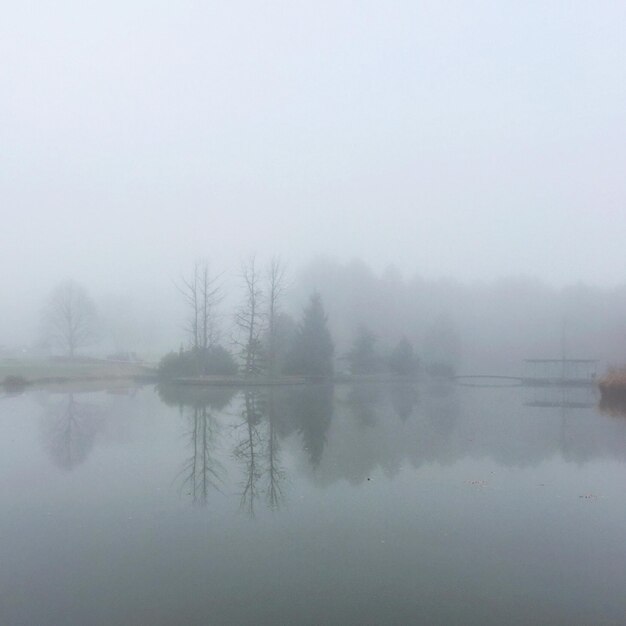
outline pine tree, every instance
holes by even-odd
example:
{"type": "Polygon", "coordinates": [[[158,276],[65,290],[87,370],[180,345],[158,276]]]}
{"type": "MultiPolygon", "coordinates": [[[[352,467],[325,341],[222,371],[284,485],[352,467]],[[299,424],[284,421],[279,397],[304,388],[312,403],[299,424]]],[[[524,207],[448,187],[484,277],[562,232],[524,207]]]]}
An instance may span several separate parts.
{"type": "Polygon", "coordinates": [[[299,326],[288,358],[285,370],[285,374],[302,375],[327,378],[333,376],[333,361],[334,345],[327,324],[327,318],[323,308],[320,294],[316,292],[311,295],[308,305],[304,311],[302,321],[299,326]]]}
{"type": "Polygon", "coordinates": [[[404,336],[396,346],[389,357],[389,368],[393,373],[406,376],[413,375],[417,372],[420,363],[414,353],[412,344],[404,336]]]}
{"type": "Polygon", "coordinates": [[[375,343],[376,345],[376,337],[370,330],[362,325],[358,330],[351,349],[347,355],[347,359],[350,365],[350,370],[352,374],[372,374],[377,372],[380,368],[380,361],[376,352],[375,343]]]}

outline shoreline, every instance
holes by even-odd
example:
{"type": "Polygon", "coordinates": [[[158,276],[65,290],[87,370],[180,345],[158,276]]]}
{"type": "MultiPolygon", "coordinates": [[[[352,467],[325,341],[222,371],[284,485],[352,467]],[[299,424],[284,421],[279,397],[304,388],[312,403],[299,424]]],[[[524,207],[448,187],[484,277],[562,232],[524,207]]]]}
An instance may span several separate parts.
{"type": "Polygon", "coordinates": [[[343,375],[329,378],[298,376],[284,376],[273,378],[246,378],[242,376],[224,376],[184,377],[169,379],[160,378],[155,370],[146,369],[142,372],[88,373],[65,374],[61,372],[43,376],[34,376],[28,377],[21,374],[7,374],[0,382],[0,388],[7,393],[19,393],[30,389],[97,388],[132,386],[141,386],[147,384],[160,384],[184,387],[233,387],[237,388],[321,385],[382,384],[416,384],[422,380],[414,377],[396,377],[387,375],[371,376],[349,376],[343,375]]]}

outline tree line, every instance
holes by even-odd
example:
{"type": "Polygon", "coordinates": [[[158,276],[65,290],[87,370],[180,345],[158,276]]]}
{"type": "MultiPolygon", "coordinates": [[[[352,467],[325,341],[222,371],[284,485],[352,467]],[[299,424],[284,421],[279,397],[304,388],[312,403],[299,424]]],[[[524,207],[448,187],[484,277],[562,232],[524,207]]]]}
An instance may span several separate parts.
{"type": "Polygon", "coordinates": [[[225,339],[220,329],[220,314],[218,308],[224,297],[219,275],[211,273],[208,261],[198,261],[189,276],[181,279],[177,285],[187,307],[187,345],[181,345],[179,352],[166,355],[159,366],[164,376],[183,376],[230,375],[239,373],[248,378],[261,376],[274,377],[287,374],[326,378],[331,377],[334,371],[334,344],[328,329],[327,318],[319,293],[312,293],[297,325],[283,310],[283,304],[288,285],[286,264],[275,256],[263,267],[254,255],[241,264],[239,278],[241,292],[240,301],[233,315],[233,328],[229,338],[225,339]]]}
{"type": "MultiPolygon", "coordinates": [[[[437,374],[452,374],[454,367],[453,357],[458,348],[458,336],[444,323],[431,331],[425,344],[433,358],[422,366],[412,343],[406,334],[398,333],[395,343],[379,337],[366,323],[356,321],[350,341],[339,350],[333,337],[321,290],[313,287],[305,297],[298,320],[288,313],[286,303],[302,284],[294,286],[283,261],[276,256],[263,263],[253,256],[241,263],[237,277],[239,295],[230,313],[224,313],[225,289],[224,275],[215,271],[207,259],[197,260],[187,273],[173,283],[185,309],[180,348],[164,356],[159,363],[159,372],[165,378],[194,377],[217,375],[273,378],[284,375],[329,378],[337,373],[366,376],[387,373],[413,378],[421,367],[437,374]]],[[[94,303],[84,287],[73,281],[67,281],[56,287],[45,305],[43,319],[48,341],[73,359],[81,349],[97,340],[97,311],[94,303]]]]}

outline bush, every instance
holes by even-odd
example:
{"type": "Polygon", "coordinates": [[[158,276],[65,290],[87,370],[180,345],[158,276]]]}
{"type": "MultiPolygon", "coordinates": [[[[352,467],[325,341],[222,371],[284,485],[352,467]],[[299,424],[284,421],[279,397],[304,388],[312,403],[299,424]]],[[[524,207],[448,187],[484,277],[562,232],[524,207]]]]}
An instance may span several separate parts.
{"type": "Polygon", "coordinates": [[[21,392],[28,385],[28,381],[22,376],[18,375],[9,375],[5,377],[2,385],[7,392],[21,392]]]}
{"type": "Polygon", "coordinates": [[[236,375],[238,368],[233,356],[222,346],[215,346],[205,350],[194,350],[182,351],[178,353],[172,352],[166,355],[161,359],[158,369],[160,378],[169,379],[183,377],[192,377],[206,375],[236,375]]]}
{"type": "Polygon", "coordinates": [[[287,375],[301,375],[319,378],[327,378],[333,376],[333,361],[334,345],[327,324],[327,318],[323,308],[321,297],[317,292],[310,297],[309,303],[304,311],[302,320],[293,339],[292,345],[287,357],[283,373],[287,375]]]}
{"type": "Polygon", "coordinates": [[[392,373],[403,376],[412,376],[416,374],[419,368],[419,361],[414,352],[413,346],[407,339],[403,337],[396,346],[389,357],[389,367],[392,373]]]}
{"type": "Polygon", "coordinates": [[[229,405],[237,391],[237,387],[233,386],[201,385],[184,385],[173,383],[166,381],[161,381],[157,386],[157,391],[160,399],[169,406],[187,406],[195,408],[207,408],[210,410],[221,411],[229,405]]]}
{"type": "Polygon", "coordinates": [[[347,359],[350,365],[350,372],[353,374],[374,374],[381,371],[383,364],[376,351],[376,336],[366,328],[362,326],[358,330],[351,349],[347,355],[347,359]]]}

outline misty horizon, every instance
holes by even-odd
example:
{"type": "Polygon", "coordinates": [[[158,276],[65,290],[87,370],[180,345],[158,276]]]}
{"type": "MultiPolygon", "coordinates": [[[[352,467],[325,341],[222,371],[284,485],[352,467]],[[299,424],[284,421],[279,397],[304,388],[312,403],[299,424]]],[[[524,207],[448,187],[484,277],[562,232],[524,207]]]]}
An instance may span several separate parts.
{"type": "Polygon", "coordinates": [[[325,0],[298,2],[115,0],[104,2],[12,0],[0,11],[0,458],[0,623],[14,626],[188,624],[620,624],[626,614],[626,245],[626,2],[503,2],[499,0],[325,0]]]}
{"type": "Polygon", "coordinates": [[[566,7],[528,5],[501,7],[490,4],[326,3],[312,7],[284,5],[172,5],[139,1],[99,6],[10,4],[0,27],[0,51],[8,61],[0,75],[3,90],[0,161],[0,262],[5,269],[0,317],[0,344],[30,342],[36,332],[40,307],[54,285],[71,278],[86,286],[96,300],[134,301],[138,317],[158,308],[173,325],[178,305],[169,303],[169,287],[198,258],[205,258],[234,282],[241,260],[254,252],[261,258],[279,254],[295,274],[319,257],[343,265],[360,258],[378,275],[394,266],[406,280],[453,281],[478,289],[509,277],[537,279],[556,290],[580,283],[613,292],[626,284],[622,231],[626,225],[626,185],[621,166],[626,156],[626,44],[621,31],[626,9],[617,4],[573,2],[566,7]]]}
{"type": "MultiPolygon", "coordinates": [[[[311,294],[319,291],[327,314],[330,332],[337,349],[335,357],[342,361],[361,327],[374,334],[379,352],[386,353],[404,336],[411,341],[420,359],[424,358],[429,334],[442,318],[451,327],[461,347],[456,368],[465,373],[503,370],[514,375],[520,375],[522,360],[530,358],[555,358],[567,353],[568,357],[598,359],[602,367],[622,364],[626,329],[626,287],[602,288],[578,283],[556,289],[536,278],[522,276],[467,283],[452,279],[428,280],[421,276],[404,277],[395,267],[378,273],[360,259],[345,263],[320,258],[296,269],[283,260],[286,272],[281,311],[296,324],[311,294]]],[[[166,353],[190,344],[186,328],[187,310],[179,288],[194,265],[190,263],[184,272],[161,277],[161,285],[140,285],[134,290],[97,291],[94,284],[81,283],[94,303],[98,319],[96,335],[81,347],[80,354],[102,356],[116,351],[133,352],[153,362],[166,353]]],[[[210,272],[220,286],[221,298],[214,310],[218,342],[233,353],[237,354],[235,316],[245,294],[240,267],[228,274],[209,261],[210,272]]],[[[10,351],[17,347],[36,347],[43,339],[42,314],[55,285],[51,285],[41,298],[33,298],[31,308],[17,301],[13,309],[19,322],[1,325],[0,346],[10,351]]],[[[265,272],[270,258],[255,257],[262,279],[261,291],[266,295],[265,272]]],[[[6,320],[11,307],[4,307],[6,320]]],[[[60,346],[53,353],[64,354],[60,346]]]]}
{"type": "Polygon", "coordinates": [[[552,5],[434,4],[321,3],[314,6],[236,4],[227,6],[112,2],[100,7],[64,2],[54,6],[14,3],[6,7],[0,31],[0,50],[7,61],[0,76],[3,91],[0,199],[3,209],[0,261],[6,269],[4,289],[23,300],[70,276],[99,290],[136,290],[138,283],[159,284],[158,275],[177,275],[193,258],[208,256],[218,267],[235,268],[242,256],[278,254],[298,268],[317,255],[334,257],[342,262],[361,257],[378,272],[392,264],[404,273],[474,282],[512,275],[533,275],[557,287],[581,281],[606,287],[624,284],[622,231],[626,225],[626,183],[621,171],[625,160],[626,48],[622,31],[626,8],[616,3],[552,5]]]}

